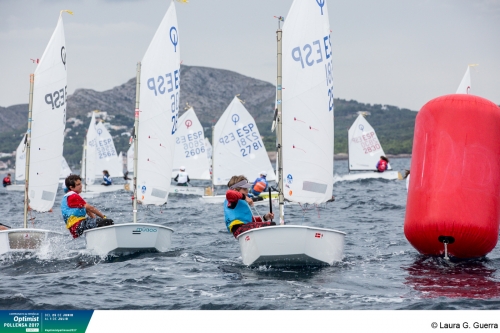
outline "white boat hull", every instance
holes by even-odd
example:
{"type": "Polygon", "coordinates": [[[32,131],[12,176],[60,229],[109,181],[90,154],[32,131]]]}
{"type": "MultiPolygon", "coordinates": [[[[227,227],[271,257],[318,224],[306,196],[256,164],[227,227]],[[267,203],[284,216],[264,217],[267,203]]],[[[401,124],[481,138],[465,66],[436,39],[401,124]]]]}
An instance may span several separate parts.
{"type": "Polygon", "coordinates": [[[17,191],[21,192],[25,190],[25,185],[23,184],[14,184],[16,185],[12,185],[6,186],[7,191],[17,191]]]}
{"type": "Polygon", "coordinates": [[[343,176],[337,175],[334,176],[334,183],[342,181],[353,181],[363,179],[382,179],[393,180],[402,179],[402,176],[399,171],[386,171],[381,173],[379,172],[369,172],[351,173],[343,176]]]}
{"type": "Polygon", "coordinates": [[[124,185],[112,185],[108,186],[100,185],[87,185],[86,187],[86,191],[89,192],[94,192],[101,193],[112,192],[122,190],[126,189],[124,185]]]}
{"type": "Polygon", "coordinates": [[[17,253],[34,252],[36,251],[53,237],[65,237],[62,233],[41,229],[29,229],[22,228],[18,229],[0,230],[0,255],[8,253],[17,253]]]}
{"type": "Polygon", "coordinates": [[[86,238],[86,249],[97,255],[118,254],[125,254],[137,252],[166,252],[171,246],[171,237],[173,230],[169,228],[155,224],[141,223],[126,223],[86,230],[84,234],[86,238]]]}
{"type": "Polygon", "coordinates": [[[196,195],[203,196],[204,194],[205,189],[202,187],[182,186],[171,186],[169,190],[169,193],[180,194],[192,195],[196,195]]]}
{"type": "Polygon", "coordinates": [[[334,262],[341,261],[343,257],[345,233],[339,231],[328,229],[304,226],[283,225],[253,229],[243,233],[238,236],[243,263],[248,266],[253,266],[266,265],[274,267],[305,266],[316,266],[333,265],[334,262]]]}

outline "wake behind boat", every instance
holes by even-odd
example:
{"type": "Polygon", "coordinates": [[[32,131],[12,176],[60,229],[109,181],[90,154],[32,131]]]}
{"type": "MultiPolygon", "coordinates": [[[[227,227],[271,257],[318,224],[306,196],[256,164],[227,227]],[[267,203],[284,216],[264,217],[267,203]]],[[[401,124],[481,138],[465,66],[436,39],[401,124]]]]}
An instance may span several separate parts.
{"type": "Polygon", "coordinates": [[[331,265],[336,261],[342,260],[343,254],[345,233],[331,229],[297,225],[285,225],[285,199],[294,202],[317,204],[331,200],[333,185],[333,128],[332,55],[328,14],[325,1],[321,2],[302,0],[294,0],[283,29],[277,31],[278,50],[277,107],[276,117],[278,144],[278,173],[280,225],[257,228],[246,231],[237,236],[241,251],[243,263],[250,266],[264,264],[277,267],[284,266],[312,266],[331,265]],[[301,51],[314,48],[317,52],[316,60],[308,59],[301,51]]]}
{"type": "Polygon", "coordinates": [[[334,182],[345,181],[350,181],[362,179],[387,179],[389,180],[402,179],[401,174],[397,171],[393,171],[389,163],[387,170],[379,173],[376,166],[381,156],[386,156],[373,128],[364,117],[364,113],[360,113],[348,131],[348,166],[349,174],[345,175],[335,175],[334,182]],[[354,171],[366,171],[364,172],[352,172],[354,171]]]}

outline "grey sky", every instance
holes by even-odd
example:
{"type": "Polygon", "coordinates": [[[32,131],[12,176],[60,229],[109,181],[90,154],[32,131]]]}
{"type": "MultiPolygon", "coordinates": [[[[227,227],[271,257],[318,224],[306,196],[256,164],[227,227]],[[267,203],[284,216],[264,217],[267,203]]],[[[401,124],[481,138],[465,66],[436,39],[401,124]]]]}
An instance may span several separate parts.
{"type": "MultiPolygon", "coordinates": [[[[472,68],[472,93],[500,103],[500,0],[327,0],[332,32],[335,95],[339,98],[352,99],[365,103],[389,104],[416,110],[432,98],[456,91],[468,64],[477,63],[481,66],[472,68]]],[[[35,70],[29,58],[40,58],[56,24],[60,9],[71,9],[76,15],[64,15],[68,63],[68,89],[70,93],[79,88],[88,88],[102,91],[121,84],[134,76],[136,62],[141,59],[170,2],[166,0],[121,1],[117,0],[0,0],[0,107],[28,102],[29,74],[35,70]]],[[[242,74],[274,83],[276,70],[275,41],[276,21],[274,15],[286,16],[293,0],[189,0],[188,4],[176,3],[183,64],[228,69],[242,74]]]]}

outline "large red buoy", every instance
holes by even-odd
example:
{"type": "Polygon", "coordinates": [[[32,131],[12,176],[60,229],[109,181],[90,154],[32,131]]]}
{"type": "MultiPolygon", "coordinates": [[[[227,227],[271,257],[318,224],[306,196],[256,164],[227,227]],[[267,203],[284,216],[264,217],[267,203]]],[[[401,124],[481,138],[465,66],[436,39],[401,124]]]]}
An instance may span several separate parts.
{"type": "Polygon", "coordinates": [[[459,258],[472,258],[484,256],[494,248],[497,242],[500,223],[500,108],[492,102],[480,97],[462,94],[455,94],[440,97],[432,100],[423,106],[416,118],[411,165],[411,178],[409,186],[404,229],[406,238],[420,253],[428,255],[444,255],[446,246],[449,255],[459,258]]]}

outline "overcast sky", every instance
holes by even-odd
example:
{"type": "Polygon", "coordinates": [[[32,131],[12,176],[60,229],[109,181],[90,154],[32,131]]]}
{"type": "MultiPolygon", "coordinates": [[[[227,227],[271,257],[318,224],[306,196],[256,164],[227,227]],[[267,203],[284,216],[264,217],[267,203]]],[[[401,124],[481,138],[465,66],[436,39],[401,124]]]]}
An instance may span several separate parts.
{"type": "MultiPolygon", "coordinates": [[[[500,104],[500,0],[326,0],[328,4],[332,36],[335,96],[339,98],[356,100],[365,103],[387,104],[417,110],[430,99],[456,91],[468,64],[480,64],[471,70],[472,82],[471,92],[500,104]]],[[[71,94],[77,88],[87,88],[102,91],[121,84],[135,76],[135,63],[142,58],[171,0],[0,0],[0,107],[28,102],[29,74],[35,70],[29,58],[40,58],[56,25],[60,9],[74,10],[74,16],[64,14],[68,70],[68,90],[71,94]]],[[[189,0],[188,4],[176,3],[183,64],[227,69],[275,84],[276,71],[276,46],[275,31],[278,25],[273,15],[286,15],[293,0],[189,0]]]]}

